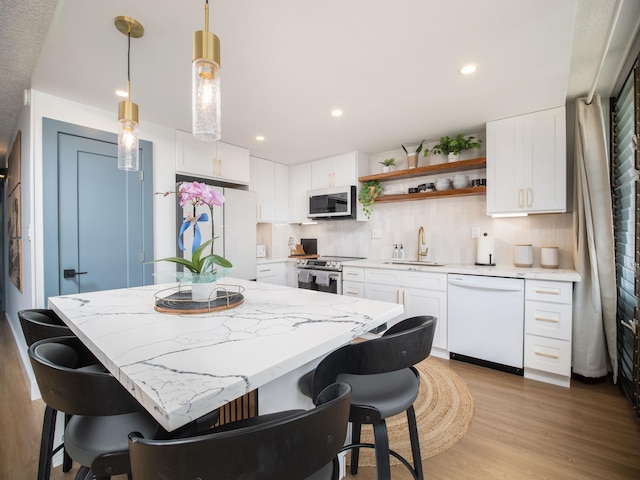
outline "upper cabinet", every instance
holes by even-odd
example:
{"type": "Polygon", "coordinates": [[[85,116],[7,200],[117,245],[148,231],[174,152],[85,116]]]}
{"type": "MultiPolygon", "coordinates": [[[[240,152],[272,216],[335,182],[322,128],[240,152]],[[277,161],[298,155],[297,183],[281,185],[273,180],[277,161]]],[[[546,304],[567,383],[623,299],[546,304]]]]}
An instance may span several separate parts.
{"type": "Polygon", "coordinates": [[[308,214],[309,202],[307,193],[311,188],[311,163],[304,163],[291,166],[289,171],[291,208],[290,219],[291,223],[300,223],[309,222],[308,214]]]}
{"type": "Polygon", "coordinates": [[[565,107],[558,107],[553,109],[487,123],[487,214],[557,213],[566,211],[566,136],[565,107]]]}
{"type": "Polygon", "coordinates": [[[271,161],[254,157],[250,157],[251,175],[250,190],[256,192],[257,197],[256,214],[256,218],[258,222],[289,222],[289,188],[288,167],[271,161]]]}
{"type": "Polygon", "coordinates": [[[249,150],[221,142],[208,142],[195,139],[190,133],[176,130],[176,173],[209,179],[217,179],[234,183],[248,185],[250,181],[250,173],[249,150]]]}
{"type": "Polygon", "coordinates": [[[358,185],[358,175],[367,170],[368,156],[361,152],[355,151],[318,160],[311,162],[311,189],[318,189],[329,188],[337,186],[354,185],[358,185]]]}

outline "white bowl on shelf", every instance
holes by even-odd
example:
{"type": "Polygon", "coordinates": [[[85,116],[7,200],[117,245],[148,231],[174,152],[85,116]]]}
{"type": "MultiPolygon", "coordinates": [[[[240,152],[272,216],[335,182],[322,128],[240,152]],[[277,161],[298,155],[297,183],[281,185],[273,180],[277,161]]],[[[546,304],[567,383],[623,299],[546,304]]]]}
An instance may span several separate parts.
{"type": "Polygon", "coordinates": [[[469,177],[466,175],[455,175],[453,181],[453,186],[455,189],[459,189],[466,188],[469,186],[469,177]]]}
{"type": "Polygon", "coordinates": [[[435,187],[437,191],[441,191],[448,190],[451,188],[451,180],[447,178],[436,179],[435,187]]]}

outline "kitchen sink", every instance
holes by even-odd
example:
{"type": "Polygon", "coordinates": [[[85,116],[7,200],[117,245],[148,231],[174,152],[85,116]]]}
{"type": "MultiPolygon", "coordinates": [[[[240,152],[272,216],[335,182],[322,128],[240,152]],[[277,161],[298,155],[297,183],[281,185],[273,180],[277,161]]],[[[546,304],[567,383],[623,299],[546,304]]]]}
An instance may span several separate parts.
{"type": "Polygon", "coordinates": [[[402,260],[389,260],[384,262],[386,264],[402,265],[421,266],[443,266],[447,264],[437,262],[427,261],[402,260]]]}

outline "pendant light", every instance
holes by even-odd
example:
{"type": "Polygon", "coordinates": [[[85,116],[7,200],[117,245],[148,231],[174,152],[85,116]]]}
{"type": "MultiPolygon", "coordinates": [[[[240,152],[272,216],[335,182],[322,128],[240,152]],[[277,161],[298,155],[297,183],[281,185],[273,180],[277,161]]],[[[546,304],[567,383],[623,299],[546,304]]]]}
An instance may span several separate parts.
{"type": "Polygon", "coordinates": [[[208,0],[205,1],[205,21],[204,30],[194,32],[193,43],[192,86],[192,129],[194,137],[201,140],[218,141],[221,137],[220,119],[221,115],[220,104],[220,42],[218,37],[208,30],[209,18],[209,7],[208,0]]]}
{"type": "Polygon", "coordinates": [[[114,21],[116,28],[128,37],[127,62],[127,100],[120,101],[118,105],[118,168],[122,170],[133,171],[139,170],[139,155],[138,104],[131,102],[130,62],[131,38],[141,38],[144,33],[144,27],[139,22],[132,18],[125,16],[117,16],[114,21]]]}

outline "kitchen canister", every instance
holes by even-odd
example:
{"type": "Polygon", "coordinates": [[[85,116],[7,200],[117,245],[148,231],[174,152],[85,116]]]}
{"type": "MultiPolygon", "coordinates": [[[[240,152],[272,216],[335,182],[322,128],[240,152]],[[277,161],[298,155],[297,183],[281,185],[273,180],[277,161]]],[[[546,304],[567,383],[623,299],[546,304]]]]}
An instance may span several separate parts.
{"type": "Polygon", "coordinates": [[[531,244],[516,244],[514,247],[514,265],[518,267],[532,267],[533,263],[533,249],[531,244]]]}
{"type": "Polygon", "coordinates": [[[541,266],[544,268],[559,268],[559,251],[558,247],[547,246],[545,247],[541,247],[541,266]]]}

